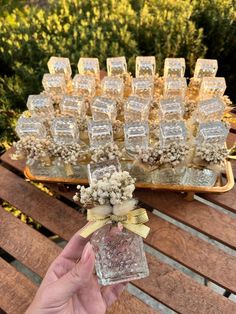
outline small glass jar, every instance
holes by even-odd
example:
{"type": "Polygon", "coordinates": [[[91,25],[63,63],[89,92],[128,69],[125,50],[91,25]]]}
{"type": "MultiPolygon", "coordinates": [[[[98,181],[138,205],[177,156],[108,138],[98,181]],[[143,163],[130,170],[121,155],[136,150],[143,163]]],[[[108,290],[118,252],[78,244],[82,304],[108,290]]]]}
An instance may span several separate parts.
{"type": "Polygon", "coordinates": [[[185,59],[183,58],[167,58],[165,59],[164,68],[164,77],[184,77],[185,69],[185,59]]]}
{"type": "Polygon", "coordinates": [[[195,78],[211,77],[215,77],[218,69],[218,64],[217,60],[213,59],[198,59],[195,66],[194,77],[195,78]]]}
{"type": "Polygon", "coordinates": [[[149,271],[143,245],[142,237],[124,228],[120,228],[117,224],[110,223],[93,233],[91,240],[91,244],[92,244],[96,255],[95,266],[98,280],[101,285],[109,285],[143,278],[149,276],[149,271]]]}

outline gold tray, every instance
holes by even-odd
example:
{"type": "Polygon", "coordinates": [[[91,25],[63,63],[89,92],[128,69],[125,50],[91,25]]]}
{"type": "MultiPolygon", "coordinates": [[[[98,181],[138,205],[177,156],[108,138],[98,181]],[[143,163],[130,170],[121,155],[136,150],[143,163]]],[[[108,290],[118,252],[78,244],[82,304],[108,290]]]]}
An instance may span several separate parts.
{"type": "MultiPolygon", "coordinates": [[[[136,181],[136,188],[143,188],[155,190],[166,190],[183,192],[187,192],[189,198],[191,199],[194,193],[221,193],[226,192],[232,189],[234,185],[234,178],[231,163],[227,160],[225,163],[225,171],[226,183],[223,184],[222,175],[219,176],[215,185],[216,186],[188,186],[184,185],[164,184],[155,184],[136,181]]],[[[33,181],[56,183],[72,184],[74,185],[79,184],[83,184],[88,185],[88,180],[84,178],[83,179],[73,178],[55,178],[43,176],[35,176],[31,173],[29,168],[26,166],[24,170],[24,173],[27,178],[33,181]]]]}

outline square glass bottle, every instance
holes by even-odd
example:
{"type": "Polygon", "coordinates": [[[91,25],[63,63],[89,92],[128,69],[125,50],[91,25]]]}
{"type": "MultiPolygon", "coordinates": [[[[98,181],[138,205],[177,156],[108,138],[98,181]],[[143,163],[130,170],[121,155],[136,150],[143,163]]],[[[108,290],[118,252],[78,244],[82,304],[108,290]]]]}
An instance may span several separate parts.
{"type": "Polygon", "coordinates": [[[78,75],[75,75],[72,82],[73,86],[73,94],[78,96],[82,96],[90,98],[94,97],[96,90],[96,82],[95,77],[86,75],[76,74],[78,75]]]}
{"type": "Polygon", "coordinates": [[[108,76],[116,76],[123,77],[127,72],[127,67],[126,58],[123,56],[119,57],[115,57],[107,58],[107,70],[108,76]]]}
{"type": "Polygon", "coordinates": [[[49,93],[50,95],[55,96],[60,96],[66,93],[67,88],[64,74],[53,74],[45,73],[43,77],[42,83],[45,91],[49,93]]]}
{"type": "Polygon", "coordinates": [[[94,232],[91,238],[91,244],[92,244],[96,255],[95,264],[96,271],[100,285],[109,285],[143,278],[149,276],[149,271],[145,254],[142,237],[124,228],[121,230],[115,225],[109,223],[100,229],[94,232]]]}
{"type": "Polygon", "coordinates": [[[72,71],[71,68],[70,61],[68,58],[60,57],[56,57],[52,56],[47,63],[49,71],[52,74],[64,74],[67,81],[68,80],[71,78],[72,71]]]}
{"type": "Polygon", "coordinates": [[[87,58],[81,57],[79,60],[78,64],[78,68],[79,74],[91,76],[97,77],[95,78],[98,79],[100,78],[100,71],[99,62],[98,58],[87,58]]]}
{"type": "Polygon", "coordinates": [[[163,92],[164,97],[185,97],[187,86],[186,78],[180,77],[174,78],[176,77],[166,77],[164,80],[164,94],[163,92]]]}
{"type": "Polygon", "coordinates": [[[29,95],[26,105],[29,110],[32,116],[39,116],[43,118],[48,118],[50,119],[54,117],[54,110],[53,103],[51,97],[46,95],[41,94],[39,95],[29,95]]]}
{"type": "Polygon", "coordinates": [[[165,59],[164,68],[164,77],[184,77],[185,71],[185,59],[183,58],[167,58],[165,59]]]}
{"type": "Polygon", "coordinates": [[[198,132],[196,137],[196,141],[197,145],[204,143],[218,143],[223,145],[225,142],[229,131],[225,124],[226,123],[224,123],[220,121],[213,121],[209,122],[199,123],[198,132]]]}
{"type": "Polygon", "coordinates": [[[150,107],[151,101],[149,98],[143,98],[136,96],[129,96],[124,106],[124,117],[126,122],[139,121],[148,121],[150,107]]]}
{"type": "Polygon", "coordinates": [[[224,102],[218,97],[214,97],[209,99],[200,101],[195,115],[198,122],[216,121],[222,119],[224,114],[225,106],[224,102]]]}
{"type": "Polygon", "coordinates": [[[153,56],[137,56],[136,59],[136,71],[135,73],[136,77],[154,77],[156,72],[156,64],[155,57],[153,56]]]}
{"type": "Polygon", "coordinates": [[[113,122],[116,120],[117,113],[116,102],[114,99],[106,98],[108,97],[98,96],[93,99],[91,106],[92,116],[94,121],[105,120],[109,120],[113,122]]]}
{"type": "Polygon", "coordinates": [[[45,127],[40,117],[25,117],[22,115],[21,115],[17,122],[16,128],[16,132],[20,139],[21,138],[28,136],[34,136],[37,138],[44,138],[47,136],[47,132],[45,127]]]}
{"type": "Polygon", "coordinates": [[[187,139],[187,132],[186,127],[183,121],[171,121],[167,122],[160,122],[160,142],[161,146],[165,146],[175,142],[180,143],[185,143],[187,139]]]}
{"type": "Polygon", "coordinates": [[[129,122],[125,123],[124,127],[125,141],[125,147],[127,152],[135,153],[139,152],[140,149],[147,149],[149,145],[149,127],[148,122],[144,121],[145,122],[129,122]]]}
{"type": "Polygon", "coordinates": [[[223,77],[203,77],[202,80],[199,93],[200,99],[206,99],[218,96],[223,96],[226,89],[226,85],[225,78],[223,77]]]}
{"type": "Polygon", "coordinates": [[[194,78],[213,77],[215,77],[218,69],[218,64],[217,60],[213,59],[197,59],[194,72],[194,78]]]}
{"type": "Polygon", "coordinates": [[[104,77],[101,83],[102,91],[102,92],[104,96],[116,99],[121,99],[123,98],[124,90],[124,83],[122,79],[118,77],[107,76],[105,77],[104,77]]]}
{"type": "Polygon", "coordinates": [[[151,98],[153,97],[154,89],[154,82],[152,78],[146,78],[141,77],[137,78],[133,78],[132,81],[132,91],[133,95],[144,98],[151,98]]]}
{"type": "Polygon", "coordinates": [[[57,117],[53,119],[51,127],[51,132],[55,143],[61,145],[69,145],[74,143],[78,143],[79,137],[79,131],[77,127],[76,119],[73,117],[69,117],[66,116],[62,117],[57,117]]]}
{"type": "Polygon", "coordinates": [[[91,119],[89,120],[88,121],[88,130],[89,134],[90,146],[91,148],[95,148],[100,147],[108,143],[114,142],[113,141],[113,134],[112,125],[110,121],[94,121],[91,119]]]}
{"type": "Polygon", "coordinates": [[[161,98],[159,106],[159,120],[163,121],[166,120],[170,121],[173,120],[179,120],[183,119],[184,111],[184,99],[180,97],[176,97],[174,98],[161,98]]]}
{"type": "Polygon", "coordinates": [[[89,184],[91,184],[94,180],[98,180],[103,179],[105,175],[110,174],[110,175],[114,173],[115,172],[120,172],[121,170],[121,166],[117,158],[116,158],[112,160],[108,160],[100,162],[92,163],[88,164],[88,174],[89,184]]]}
{"type": "Polygon", "coordinates": [[[60,109],[62,114],[65,115],[79,117],[85,117],[86,115],[86,103],[85,98],[81,96],[65,95],[62,100],[59,104],[60,109]]]}

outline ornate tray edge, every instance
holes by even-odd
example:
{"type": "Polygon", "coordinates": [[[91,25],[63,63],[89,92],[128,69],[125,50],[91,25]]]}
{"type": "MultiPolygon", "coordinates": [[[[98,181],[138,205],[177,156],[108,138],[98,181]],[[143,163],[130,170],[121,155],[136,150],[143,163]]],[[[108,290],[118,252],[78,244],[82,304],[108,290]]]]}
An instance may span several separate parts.
{"type": "MultiPolygon", "coordinates": [[[[225,172],[227,181],[225,185],[219,186],[208,187],[198,186],[186,186],[182,185],[164,184],[155,184],[139,182],[136,183],[136,188],[142,188],[154,190],[165,190],[185,192],[216,193],[223,193],[228,191],[232,189],[234,185],[234,178],[232,168],[230,161],[225,161],[225,172]]],[[[25,177],[32,181],[36,181],[53,183],[76,184],[88,184],[88,180],[86,179],[66,178],[68,179],[62,178],[51,178],[44,176],[33,176],[30,171],[30,170],[26,165],[24,172],[25,177]]]]}

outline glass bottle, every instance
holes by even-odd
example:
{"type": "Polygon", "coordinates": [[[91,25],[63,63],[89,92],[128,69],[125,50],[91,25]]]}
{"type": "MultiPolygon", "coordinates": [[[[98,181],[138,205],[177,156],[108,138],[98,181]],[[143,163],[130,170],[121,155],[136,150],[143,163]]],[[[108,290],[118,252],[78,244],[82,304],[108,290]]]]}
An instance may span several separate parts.
{"type": "Polygon", "coordinates": [[[167,76],[176,77],[184,77],[185,69],[185,59],[183,58],[167,58],[165,59],[164,68],[164,77],[169,77],[167,76]]]}
{"type": "Polygon", "coordinates": [[[39,117],[26,117],[22,114],[18,120],[17,123],[16,128],[16,132],[20,139],[21,138],[28,136],[34,136],[37,138],[45,138],[47,135],[47,131],[45,127],[41,118],[39,117]]]}
{"type": "Polygon", "coordinates": [[[125,123],[124,129],[125,137],[125,147],[127,152],[132,153],[130,154],[136,153],[141,149],[147,149],[149,145],[149,129],[148,122],[143,121],[145,122],[131,122],[125,123]]]}
{"type": "MultiPolygon", "coordinates": [[[[39,117],[26,117],[22,115],[17,122],[16,128],[16,132],[22,141],[25,138],[29,137],[30,140],[33,144],[35,141],[35,139],[46,140],[47,134],[47,130],[44,125],[42,119],[39,117]]],[[[37,176],[48,176],[52,175],[53,170],[53,166],[50,159],[49,155],[46,151],[43,157],[43,155],[39,158],[35,159],[28,155],[26,156],[27,160],[26,163],[32,175],[37,176]]]]}
{"type": "Polygon", "coordinates": [[[129,96],[124,106],[124,118],[126,122],[143,121],[147,121],[149,116],[150,105],[151,101],[149,98],[142,98],[135,96],[129,96]]]}
{"type": "Polygon", "coordinates": [[[117,227],[117,224],[110,223],[93,233],[91,240],[96,256],[95,265],[98,280],[101,285],[109,285],[143,278],[149,276],[149,271],[144,250],[142,237],[124,228],[117,227]]]}
{"type": "Polygon", "coordinates": [[[90,145],[91,148],[96,148],[105,145],[105,144],[113,142],[113,136],[112,125],[110,121],[102,120],[104,121],[97,121],[89,120],[88,123],[88,129],[90,145]]]}
{"type": "Polygon", "coordinates": [[[94,98],[91,104],[91,106],[92,116],[94,121],[107,120],[114,122],[116,119],[117,114],[116,101],[113,99],[111,99],[106,97],[98,96],[94,98]]]}
{"type": "Polygon", "coordinates": [[[203,77],[200,88],[199,95],[199,96],[201,100],[219,96],[223,96],[226,89],[226,82],[224,77],[203,77]]]}
{"type": "Polygon", "coordinates": [[[175,120],[179,120],[183,119],[184,111],[184,99],[180,97],[177,97],[173,98],[162,98],[160,99],[159,110],[159,119],[160,121],[169,120],[167,121],[175,120]]]}
{"type": "Polygon", "coordinates": [[[101,82],[102,93],[104,96],[116,99],[122,99],[124,94],[124,83],[122,79],[118,77],[109,76],[105,76],[101,82]]]}
{"type": "Polygon", "coordinates": [[[213,77],[215,77],[218,68],[218,64],[217,60],[213,59],[197,59],[196,66],[195,64],[194,78],[213,77]]]}
{"type": "Polygon", "coordinates": [[[205,100],[203,100],[198,103],[198,107],[196,111],[195,116],[196,121],[201,123],[202,122],[215,121],[220,120],[222,119],[224,114],[225,106],[224,102],[219,98],[221,97],[215,97],[205,100]]]}
{"type": "MultiPolygon", "coordinates": [[[[168,145],[175,143],[179,144],[183,144],[187,142],[187,130],[184,121],[170,121],[166,122],[160,122],[160,143],[161,149],[168,145]]],[[[178,165],[174,167],[168,163],[164,164],[159,170],[154,172],[152,176],[152,182],[155,183],[174,184],[178,184],[178,185],[182,184],[186,169],[183,161],[178,165]]]]}
{"type": "Polygon", "coordinates": [[[79,59],[78,66],[79,74],[85,75],[92,76],[96,77],[96,79],[99,79],[100,73],[99,61],[98,58],[86,58],[82,57],[79,59]]]}
{"type": "Polygon", "coordinates": [[[185,97],[187,86],[186,78],[182,77],[167,77],[165,78],[164,79],[164,94],[163,92],[164,97],[185,97]]]}
{"type": "Polygon", "coordinates": [[[60,103],[59,106],[62,114],[65,115],[83,118],[86,116],[86,111],[87,111],[85,98],[81,96],[66,95],[65,94],[60,103]]]}
{"type": "Polygon", "coordinates": [[[61,97],[67,91],[67,87],[65,78],[64,74],[53,74],[45,73],[43,77],[42,82],[44,89],[50,96],[55,97],[61,97]]]}
{"type": "Polygon", "coordinates": [[[29,95],[27,102],[27,107],[29,110],[31,114],[31,115],[36,117],[39,116],[44,119],[50,119],[54,117],[54,109],[52,100],[50,96],[40,94],[38,95],[29,95]]]}
{"type": "Polygon", "coordinates": [[[197,145],[200,145],[204,143],[218,143],[223,145],[225,142],[229,131],[224,122],[218,121],[212,121],[208,122],[200,123],[198,127],[198,133],[197,131],[196,141],[197,145]]]}
{"type": "MultiPolygon", "coordinates": [[[[57,117],[53,119],[51,127],[51,132],[53,137],[53,141],[59,146],[64,146],[76,144],[79,142],[79,133],[77,125],[76,120],[74,117],[64,116],[60,117],[57,117]]],[[[57,167],[58,172],[56,176],[59,177],[66,177],[74,175],[74,167],[71,163],[63,162],[62,163],[61,157],[56,159],[55,158],[54,163],[57,167]]]]}
{"type": "Polygon", "coordinates": [[[91,98],[95,95],[96,91],[96,82],[95,77],[86,75],[76,74],[74,77],[72,82],[73,86],[73,94],[78,96],[82,96],[86,97],[91,98]]]}
{"type": "Polygon", "coordinates": [[[88,174],[89,184],[91,184],[94,180],[98,180],[103,179],[104,175],[107,174],[112,174],[115,172],[120,172],[121,170],[121,166],[117,158],[114,159],[93,163],[88,164],[88,174]]]}
{"type": "Polygon", "coordinates": [[[154,77],[156,70],[156,64],[155,57],[153,56],[137,56],[136,59],[136,69],[135,71],[136,77],[154,77]]]}
{"type": "Polygon", "coordinates": [[[153,78],[139,77],[137,78],[133,78],[132,81],[132,91],[133,95],[134,95],[145,98],[151,98],[153,97],[154,89],[154,83],[153,78]]]}
{"type": "Polygon", "coordinates": [[[217,173],[212,170],[208,169],[202,169],[192,168],[188,168],[185,174],[184,180],[183,183],[184,185],[193,186],[214,186],[216,182],[217,178],[217,173]]]}
{"type": "Polygon", "coordinates": [[[56,57],[52,56],[47,63],[49,71],[52,74],[64,74],[67,81],[71,78],[72,71],[71,68],[70,61],[68,58],[60,57],[56,57]]]}
{"type": "Polygon", "coordinates": [[[107,58],[107,70],[108,76],[116,76],[123,77],[123,75],[127,73],[127,67],[126,58],[123,56],[119,57],[115,57],[107,58]]]}

